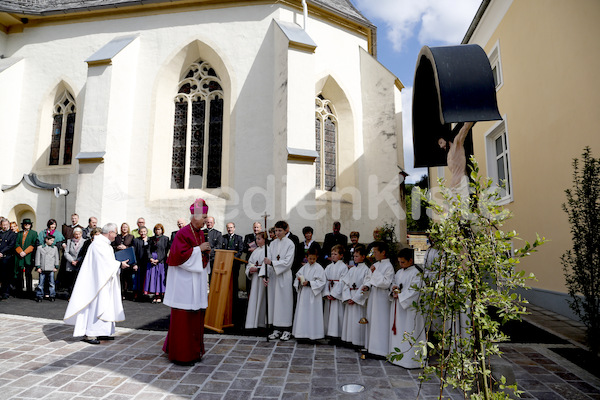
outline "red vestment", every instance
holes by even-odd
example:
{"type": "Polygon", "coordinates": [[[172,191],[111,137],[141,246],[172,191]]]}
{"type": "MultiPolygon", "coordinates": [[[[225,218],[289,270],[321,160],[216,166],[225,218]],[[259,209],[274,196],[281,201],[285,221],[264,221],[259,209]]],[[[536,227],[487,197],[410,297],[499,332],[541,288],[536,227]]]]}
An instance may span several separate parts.
{"type": "MultiPolygon", "coordinates": [[[[203,342],[204,320],[205,309],[191,310],[172,308],[171,313],[169,330],[164,344],[163,349],[168,355],[169,360],[180,363],[187,363],[198,361],[203,355],[205,351],[203,342]]],[[[169,265],[169,273],[185,262],[191,257],[194,247],[198,246],[205,241],[203,232],[200,230],[196,231],[190,224],[178,231],[171,246],[170,253],[166,263],[169,265]]],[[[203,268],[207,266],[208,260],[208,254],[203,252],[202,257],[203,268]]]]}

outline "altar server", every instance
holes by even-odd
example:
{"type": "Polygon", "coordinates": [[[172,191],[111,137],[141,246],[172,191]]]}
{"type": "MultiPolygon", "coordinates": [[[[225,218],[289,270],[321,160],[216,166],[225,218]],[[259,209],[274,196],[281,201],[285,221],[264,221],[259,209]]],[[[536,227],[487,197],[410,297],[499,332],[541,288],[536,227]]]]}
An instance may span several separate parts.
{"type": "Polygon", "coordinates": [[[371,272],[365,279],[362,291],[368,295],[367,310],[367,318],[368,322],[366,330],[365,347],[370,354],[382,357],[387,356],[389,348],[389,338],[390,324],[389,315],[390,311],[389,290],[394,277],[394,268],[387,256],[388,250],[388,245],[384,242],[374,242],[371,247],[374,256],[377,262],[370,267],[371,272]]]}
{"type": "Polygon", "coordinates": [[[269,246],[269,257],[264,257],[264,262],[267,266],[268,280],[269,324],[273,325],[275,329],[268,337],[272,340],[279,339],[284,342],[291,338],[291,328],[293,320],[293,303],[292,274],[291,270],[294,259],[296,247],[293,241],[286,237],[286,231],[289,225],[284,221],[278,221],[275,225],[275,233],[276,237],[269,246]]]}
{"type": "Polygon", "coordinates": [[[421,313],[417,312],[412,303],[418,301],[422,279],[421,269],[414,264],[414,250],[405,248],[400,251],[398,258],[400,268],[395,275],[394,281],[391,288],[391,295],[392,305],[390,311],[390,326],[389,353],[398,351],[404,356],[399,360],[390,361],[394,364],[407,368],[421,368],[421,363],[417,358],[418,342],[426,340],[424,324],[424,319],[421,313]]]}
{"type": "Polygon", "coordinates": [[[246,275],[251,281],[251,287],[248,301],[248,305],[245,326],[246,329],[253,329],[266,326],[266,306],[265,287],[262,280],[266,273],[264,263],[267,232],[258,232],[255,238],[256,246],[250,254],[246,268],[246,275]]]}
{"type": "Polygon", "coordinates": [[[332,262],[326,267],[325,272],[327,284],[323,291],[324,301],[324,313],[325,335],[334,339],[340,339],[342,335],[342,329],[344,313],[344,305],[342,302],[342,296],[343,284],[341,280],[346,274],[348,270],[348,266],[344,262],[344,247],[341,245],[336,245],[332,247],[329,259],[332,262]]]}
{"type": "Polygon", "coordinates": [[[349,266],[348,273],[342,278],[343,290],[342,299],[344,303],[344,315],[342,329],[342,341],[346,342],[361,348],[365,346],[366,324],[360,323],[361,319],[366,318],[366,310],[367,296],[360,290],[363,285],[366,278],[371,272],[364,262],[367,254],[366,247],[359,245],[354,248],[353,257],[353,266],[349,266]]]}
{"type": "Polygon", "coordinates": [[[323,302],[322,295],[322,291],[326,284],[326,278],[324,270],[317,261],[319,254],[319,249],[315,248],[309,248],[307,254],[307,261],[300,269],[297,273],[294,282],[294,287],[297,292],[297,302],[293,326],[293,336],[297,339],[305,339],[316,340],[324,338],[323,302]]]}

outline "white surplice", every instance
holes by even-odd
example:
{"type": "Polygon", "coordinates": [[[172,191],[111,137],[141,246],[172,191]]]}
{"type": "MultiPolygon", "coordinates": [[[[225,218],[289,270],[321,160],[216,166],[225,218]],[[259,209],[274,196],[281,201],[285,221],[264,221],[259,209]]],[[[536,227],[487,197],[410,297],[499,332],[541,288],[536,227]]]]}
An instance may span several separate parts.
{"type": "Polygon", "coordinates": [[[397,286],[401,290],[397,298],[390,296],[392,302],[390,310],[390,324],[389,353],[393,352],[397,347],[403,355],[402,359],[398,361],[393,361],[394,364],[407,368],[421,368],[421,363],[415,360],[417,347],[411,347],[411,343],[404,338],[405,332],[411,337],[415,339],[415,343],[419,343],[419,341],[425,341],[425,334],[424,319],[421,313],[418,313],[413,306],[413,302],[417,302],[420,294],[419,289],[422,284],[422,277],[417,267],[413,265],[405,269],[397,270],[392,287],[397,286]]]}
{"type": "Polygon", "coordinates": [[[342,329],[344,313],[344,305],[342,301],[343,284],[341,280],[349,270],[347,266],[341,259],[335,263],[331,263],[325,268],[325,272],[327,283],[323,291],[324,303],[324,313],[325,335],[331,337],[340,338],[342,334],[342,329]],[[328,295],[333,297],[333,300],[326,299],[328,295]]]}
{"type": "Polygon", "coordinates": [[[90,245],[81,266],[80,271],[74,286],[64,318],[66,324],[75,326],[73,336],[77,337],[86,335],[92,337],[113,335],[115,331],[115,323],[125,319],[122,303],[120,281],[119,277],[121,262],[116,260],[113,249],[108,238],[103,235],[98,235],[90,245]]]}
{"type": "Polygon", "coordinates": [[[360,319],[366,316],[366,307],[367,297],[361,290],[367,275],[371,273],[365,263],[361,263],[356,266],[350,268],[347,274],[342,278],[343,290],[343,294],[342,298],[345,304],[342,332],[342,340],[357,346],[365,346],[366,324],[359,324],[360,319]],[[348,300],[352,300],[355,304],[347,304],[348,300]]]}
{"type": "Polygon", "coordinates": [[[177,266],[169,266],[163,303],[168,306],[173,308],[185,310],[195,310],[206,309],[208,305],[208,275],[207,268],[204,268],[200,246],[195,246],[192,251],[192,255],[183,263],[177,266]]]}
{"type": "Polygon", "coordinates": [[[269,323],[276,327],[288,328],[292,326],[293,318],[293,300],[292,277],[291,267],[294,259],[295,249],[294,243],[288,238],[284,237],[283,239],[275,239],[269,246],[269,253],[272,264],[268,266],[268,279],[269,323]]]}
{"type": "Polygon", "coordinates": [[[265,256],[265,246],[262,246],[255,249],[250,256],[245,272],[247,277],[251,280],[251,288],[248,300],[248,305],[245,326],[246,329],[253,329],[266,326],[265,318],[266,314],[266,307],[265,288],[262,279],[265,273],[264,263],[263,263],[265,256]],[[250,274],[249,269],[253,266],[259,269],[255,274],[250,274]]]}
{"type": "Polygon", "coordinates": [[[305,263],[297,273],[294,282],[294,287],[297,292],[297,301],[292,334],[297,338],[315,340],[324,338],[323,309],[323,305],[322,292],[326,284],[326,279],[324,270],[320,264],[316,263],[313,264],[305,263]],[[302,277],[310,283],[304,287],[298,279],[298,277],[302,277]]]}
{"type": "Polygon", "coordinates": [[[390,325],[389,312],[390,308],[389,293],[389,289],[394,277],[394,269],[389,259],[385,259],[374,264],[375,270],[366,276],[364,284],[371,289],[364,294],[368,294],[367,311],[367,318],[368,322],[366,330],[365,345],[369,353],[381,356],[387,356],[388,352],[390,325]]]}

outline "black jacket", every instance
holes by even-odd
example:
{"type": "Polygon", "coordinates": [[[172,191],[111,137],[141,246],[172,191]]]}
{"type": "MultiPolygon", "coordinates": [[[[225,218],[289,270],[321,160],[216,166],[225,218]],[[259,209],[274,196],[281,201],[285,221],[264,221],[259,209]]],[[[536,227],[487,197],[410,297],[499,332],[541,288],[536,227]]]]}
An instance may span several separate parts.
{"type": "MultiPolygon", "coordinates": [[[[348,240],[347,236],[340,233],[339,234],[335,234],[332,232],[326,234],[323,245],[322,254],[322,258],[328,260],[331,254],[331,249],[336,245],[340,245],[344,246],[345,252],[348,248],[348,240]]],[[[329,264],[329,261],[326,261],[326,264],[329,264]]],[[[346,259],[346,254],[343,258],[346,259]]],[[[322,266],[325,267],[325,265],[322,266]]]]}
{"type": "Polygon", "coordinates": [[[152,258],[152,253],[157,253],[157,258],[160,263],[165,263],[166,261],[169,248],[169,238],[163,234],[159,236],[155,236],[148,239],[148,246],[146,255],[148,260],[152,258]]]}
{"type": "Polygon", "coordinates": [[[223,234],[221,240],[221,244],[220,248],[228,250],[236,250],[235,257],[239,258],[242,254],[244,246],[243,243],[243,238],[239,235],[233,233],[233,240],[230,240],[230,234],[223,234]]]}
{"type": "Polygon", "coordinates": [[[10,229],[0,233],[0,252],[3,256],[0,258],[0,262],[6,265],[13,262],[15,253],[16,242],[17,234],[10,229]]]}
{"type": "Polygon", "coordinates": [[[214,260],[215,250],[221,248],[221,243],[222,237],[221,232],[213,228],[209,232],[206,228],[202,230],[205,236],[205,240],[209,243],[211,247],[210,257],[211,265],[214,260]]]}

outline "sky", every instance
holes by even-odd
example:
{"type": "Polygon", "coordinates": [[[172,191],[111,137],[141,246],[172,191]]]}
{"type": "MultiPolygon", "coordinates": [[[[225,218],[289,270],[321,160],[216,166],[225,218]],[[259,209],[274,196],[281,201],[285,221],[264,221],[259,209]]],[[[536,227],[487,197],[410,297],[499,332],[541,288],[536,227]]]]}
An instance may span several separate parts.
{"type": "Polygon", "coordinates": [[[350,0],[361,13],[377,26],[377,58],[384,66],[398,77],[405,87],[402,91],[403,133],[405,168],[409,175],[406,180],[409,183],[414,183],[427,173],[426,168],[413,168],[414,162],[412,140],[412,90],[417,57],[422,47],[426,45],[431,47],[460,44],[482,0],[350,0]]]}

